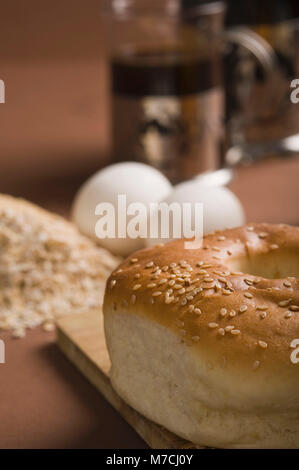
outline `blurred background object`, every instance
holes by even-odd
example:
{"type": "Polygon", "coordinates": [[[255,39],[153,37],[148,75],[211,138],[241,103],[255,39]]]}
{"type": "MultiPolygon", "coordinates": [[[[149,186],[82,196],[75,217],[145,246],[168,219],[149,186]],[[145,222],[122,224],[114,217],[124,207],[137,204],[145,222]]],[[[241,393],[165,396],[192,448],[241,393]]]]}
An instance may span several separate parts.
{"type": "Polygon", "coordinates": [[[0,190],[38,201],[47,206],[51,204],[61,210],[65,210],[61,207],[63,199],[67,210],[78,185],[103,164],[109,148],[109,110],[107,96],[107,81],[106,66],[103,56],[103,41],[99,23],[99,0],[87,0],[84,4],[79,0],[43,1],[3,0],[1,4],[0,27],[0,76],[6,83],[6,103],[0,106],[0,190]]]}
{"type": "MultiPolygon", "coordinates": [[[[108,162],[111,149],[111,110],[109,96],[109,71],[104,52],[106,47],[104,33],[100,19],[100,13],[103,3],[99,0],[85,0],[84,5],[78,0],[45,1],[41,3],[35,0],[9,2],[4,0],[1,5],[0,26],[0,77],[6,83],[6,103],[0,106],[0,159],[1,163],[0,190],[28,198],[67,215],[75,191],[86,178],[108,162]]],[[[255,167],[239,170],[232,186],[245,205],[249,219],[277,221],[282,217],[291,222],[298,222],[295,207],[298,198],[296,176],[298,172],[297,160],[291,160],[282,163],[277,160],[272,163],[263,163],[255,167]],[[279,214],[272,195],[277,193],[277,201],[282,201],[290,213],[279,214]],[[254,195],[251,190],[253,184],[260,179],[267,181],[266,188],[255,189],[254,195]],[[265,202],[262,206],[255,201],[255,194],[265,202]]],[[[242,2],[242,6],[236,1],[229,2],[226,22],[229,27],[247,25],[266,39],[276,30],[282,32],[276,42],[281,48],[285,21],[297,26],[298,9],[295,2],[277,0],[272,2],[242,2]]],[[[279,120],[263,119],[256,125],[249,123],[246,129],[246,139],[253,140],[267,139],[273,140],[298,132],[298,120],[299,106],[287,104],[287,113],[280,112],[279,120]]],[[[288,32],[287,52],[293,56],[298,54],[298,38],[295,27],[291,37],[288,32]]],[[[261,70],[256,64],[247,68],[253,73],[259,83],[261,70]]],[[[228,100],[228,111],[234,107],[234,102],[228,100]]],[[[275,93],[280,94],[281,88],[277,87],[275,93]]],[[[191,3],[185,0],[187,7],[191,3]]]]}
{"type": "Polygon", "coordinates": [[[198,8],[185,10],[180,0],[125,0],[113,2],[102,0],[102,18],[108,44],[108,58],[111,72],[112,94],[113,157],[115,161],[135,160],[150,164],[161,170],[174,182],[188,179],[201,172],[218,168],[223,164],[224,152],[224,134],[223,123],[224,107],[221,38],[224,21],[225,6],[224,2],[201,3],[198,8]]]}
{"type": "Polygon", "coordinates": [[[261,2],[254,0],[240,3],[234,0],[227,0],[226,26],[233,30],[237,27],[247,27],[261,38],[267,46],[268,56],[272,56],[273,63],[269,75],[247,50],[238,44],[232,45],[228,55],[226,71],[226,115],[233,145],[251,141],[273,140],[286,137],[298,132],[298,118],[297,111],[290,101],[290,84],[292,79],[299,76],[299,3],[294,0],[265,0],[261,2]]]}

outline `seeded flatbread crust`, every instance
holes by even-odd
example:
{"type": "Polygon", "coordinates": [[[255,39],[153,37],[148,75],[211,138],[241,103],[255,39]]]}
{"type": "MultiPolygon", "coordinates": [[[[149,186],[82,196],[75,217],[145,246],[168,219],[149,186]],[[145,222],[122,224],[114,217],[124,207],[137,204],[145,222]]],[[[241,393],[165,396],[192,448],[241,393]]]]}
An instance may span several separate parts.
{"type": "Polygon", "coordinates": [[[150,418],[179,435],[196,443],[224,447],[299,447],[299,364],[291,363],[292,341],[299,337],[299,228],[285,225],[251,224],[244,227],[211,234],[204,238],[202,249],[186,251],[183,240],[137,252],[126,260],[109,278],[104,301],[105,330],[112,363],[111,376],[114,387],[129,404],[150,418]]]}

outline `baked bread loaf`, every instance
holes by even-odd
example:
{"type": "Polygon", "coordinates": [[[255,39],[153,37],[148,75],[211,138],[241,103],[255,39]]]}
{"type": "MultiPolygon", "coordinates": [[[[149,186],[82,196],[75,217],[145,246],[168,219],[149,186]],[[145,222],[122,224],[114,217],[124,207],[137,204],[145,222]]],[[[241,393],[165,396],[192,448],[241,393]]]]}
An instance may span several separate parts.
{"type": "Polygon", "coordinates": [[[201,250],[185,250],[183,241],[176,241],[137,252],[123,262],[108,280],[104,300],[105,333],[111,361],[111,380],[114,388],[123,399],[143,415],[178,435],[196,444],[224,448],[299,448],[299,364],[291,359],[299,334],[299,228],[283,225],[251,224],[244,227],[224,231],[205,236],[201,250]]]}

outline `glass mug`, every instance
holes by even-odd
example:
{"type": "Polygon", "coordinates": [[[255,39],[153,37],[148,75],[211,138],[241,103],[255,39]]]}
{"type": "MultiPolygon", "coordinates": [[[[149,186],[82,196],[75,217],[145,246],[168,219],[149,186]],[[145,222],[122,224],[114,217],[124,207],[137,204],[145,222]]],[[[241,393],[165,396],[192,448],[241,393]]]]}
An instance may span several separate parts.
{"type": "Polygon", "coordinates": [[[216,170],[225,166],[225,156],[228,143],[225,131],[225,119],[224,56],[228,44],[239,44],[252,54],[259,63],[265,75],[270,77],[275,66],[273,51],[261,37],[244,27],[224,32],[225,2],[208,2],[194,8],[182,9],[182,3],[178,0],[102,0],[103,27],[108,46],[112,89],[112,137],[114,162],[131,160],[147,163],[161,170],[173,183],[191,178],[203,172],[216,170]]]}

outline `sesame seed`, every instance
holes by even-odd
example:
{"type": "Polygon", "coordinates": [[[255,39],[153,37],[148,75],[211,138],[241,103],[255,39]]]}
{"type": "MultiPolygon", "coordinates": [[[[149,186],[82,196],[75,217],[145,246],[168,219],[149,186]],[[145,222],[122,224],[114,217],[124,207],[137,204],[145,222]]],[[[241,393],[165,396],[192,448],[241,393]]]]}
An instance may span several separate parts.
{"type": "Polygon", "coordinates": [[[232,331],[231,329],[231,334],[234,335],[239,335],[240,334],[240,330],[238,329],[233,329],[232,331]]]}
{"type": "Polygon", "coordinates": [[[299,311],[299,306],[295,305],[292,305],[288,308],[292,311],[299,311]]]}
{"type": "Polygon", "coordinates": [[[132,294],[134,295],[132,295],[130,300],[132,304],[135,304],[136,300],[136,295],[132,294]]]}
{"type": "Polygon", "coordinates": [[[149,285],[148,283],[146,287],[151,288],[153,288],[157,286],[157,284],[155,283],[149,283],[149,285]]]}
{"type": "Polygon", "coordinates": [[[247,285],[251,286],[253,283],[253,281],[251,279],[247,278],[245,278],[244,281],[247,285]]]}
{"type": "Polygon", "coordinates": [[[202,269],[198,271],[198,274],[202,275],[207,274],[207,271],[203,269],[202,269]]]}
{"type": "Polygon", "coordinates": [[[225,331],[224,328],[219,328],[218,331],[219,335],[224,336],[225,335],[225,331]]]}
{"type": "Polygon", "coordinates": [[[230,295],[232,292],[226,289],[222,289],[222,293],[225,295],[230,295]]]}
{"type": "Polygon", "coordinates": [[[159,285],[163,285],[163,284],[167,283],[167,279],[165,278],[161,279],[158,283],[159,285]]]}
{"type": "Polygon", "coordinates": [[[165,304],[169,304],[173,302],[174,298],[172,295],[172,297],[167,294],[165,296],[165,304]]]}
{"type": "Polygon", "coordinates": [[[197,267],[201,267],[204,263],[203,261],[199,261],[201,262],[197,262],[196,265],[197,267]]]}
{"type": "Polygon", "coordinates": [[[133,258],[129,261],[133,264],[135,263],[139,261],[138,260],[137,258],[133,258]]]}
{"type": "Polygon", "coordinates": [[[253,369],[256,370],[260,365],[260,361],[256,360],[257,361],[254,361],[253,365],[253,369]]]}
{"type": "Polygon", "coordinates": [[[189,305],[188,310],[189,312],[193,312],[195,310],[195,306],[193,305],[189,305]]]}
{"type": "Polygon", "coordinates": [[[194,313],[198,315],[201,315],[202,313],[201,309],[197,307],[197,308],[194,309],[194,313]]]}
{"type": "Polygon", "coordinates": [[[271,250],[275,250],[279,248],[280,247],[276,244],[271,244],[270,247],[271,250]]]}
{"type": "Polygon", "coordinates": [[[160,291],[156,291],[152,293],[152,296],[155,297],[159,296],[163,293],[160,291]]]}
{"type": "Polygon", "coordinates": [[[174,289],[178,290],[182,288],[182,285],[180,284],[174,284],[173,287],[174,289]]]}
{"type": "Polygon", "coordinates": [[[216,239],[219,241],[223,241],[226,240],[226,237],[224,236],[220,236],[216,239]]]}
{"type": "Polygon", "coordinates": [[[190,292],[194,290],[194,286],[190,286],[186,288],[186,292],[190,292]]]}
{"type": "Polygon", "coordinates": [[[247,231],[251,231],[250,232],[254,231],[254,227],[252,226],[248,226],[247,229],[247,231]]]}
{"type": "Polygon", "coordinates": [[[170,268],[166,265],[167,266],[163,266],[162,268],[162,271],[165,272],[170,268]]]}
{"type": "Polygon", "coordinates": [[[264,238],[268,237],[269,234],[266,232],[262,232],[258,234],[258,236],[260,239],[264,239],[264,238]]]}
{"type": "Polygon", "coordinates": [[[244,295],[246,298],[252,299],[253,297],[253,295],[251,293],[247,292],[245,292],[244,295]]]}
{"type": "Polygon", "coordinates": [[[286,319],[291,318],[293,314],[291,313],[293,312],[286,312],[284,316],[286,319]]]}
{"type": "Polygon", "coordinates": [[[135,291],[138,290],[141,286],[141,284],[136,284],[133,286],[133,290],[135,291]]]}
{"type": "Polygon", "coordinates": [[[266,305],[259,305],[261,306],[256,306],[256,310],[267,310],[268,308],[268,306],[266,305]]]}
{"type": "Polygon", "coordinates": [[[200,336],[193,336],[192,339],[193,340],[191,341],[198,342],[200,338],[198,337],[200,336]]]}
{"type": "Polygon", "coordinates": [[[185,293],[185,288],[180,288],[182,289],[178,290],[178,294],[180,295],[185,293]]]}
{"type": "Polygon", "coordinates": [[[267,312],[261,312],[259,316],[260,316],[261,319],[265,319],[267,315],[267,312]]]}
{"type": "Polygon", "coordinates": [[[170,265],[170,268],[174,268],[178,265],[177,264],[173,262],[174,263],[170,263],[169,267],[170,265]]]}
{"type": "Polygon", "coordinates": [[[213,273],[219,276],[223,275],[222,274],[222,272],[218,270],[214,270],[213,273]]]}
{"type": "Polygon", "coordinates": [[[184,298],[181,300],[181,305],[183,306],[187,304],[187,300],[188,299],[184,298]]]}
{"type": "Polygon", "coordinates": [[[147,263],[145,267],[147,268],[151,268],[154,264],[153,261],[151,261],[147,263]]]}
{"type": "Polygon", "coordinates": [[[231,310],[229,314],[230,317],[232,318],[236,316],[237,312],[235,310],[231,310]]]}
{"type": "Polygon", "coordinates": [[[246,310],[247,312],[248,306],[246,305],[241,305],[239,309],[240,314],[241,313],[244,313],[246,310]]]}
{"type": "Polygon", "coordinates": [[[187,294],[186,299],[190,301],[191,299],[192,301],[194,297],[192,295],[188,295],[187,294]]]}
{"type": "Polygon", "coordinates": [[[279,302],[278,304],[280,307],[284,307],[288,306],[291,301],[291,299],[287,299],[289,300],[284,300],[279,302]]]}
{"type": "Polygon", "coordinates": [[[227,309],[225,308],[221,308],[220,313],[220,315],[224,317],[224,315],[225,317],[227,313],[227,309]]]}
{"type": "Polygon", "coordinates": [[[292,285],[290,281],[284,281],[283,284],[285,287],[291,287],[292,285]]]}
{"type": "Polygon", "coordinates": [[[116,285],[116,281],[114,278],[112,281],[111,279],[110,287],[112,288],[116,285]]]}
{"type": "Polygon", "coordinates": [[[262,349],[266,349],[268,346],[268,344],[264,341],[259,340],[258,343],[258,344],[262,349]]]}
{"type": "Polygon", "coordinates": [[[197,288],[196,288],[194,292],[195,295],[203,291],[203,288],[201,287],[197,288]]]}
{"type": "Polygon", "coordinates": [[[235,329],[236,328],[232,325],[229,325],[224,328],[226,332],[229,332],[235,329]]]}
{"type": "Polygon", "coordinates": [[[208,323],[208,327],[212,329],[216,328],[220,325],[217,324],[219,323],[212,322],[208,323]]]}
{"type": "Polygon", "coordinates": [[[134,276],[134,279],[138,279],[142,276],[141,275],[140,273],[136,273],[134,276]]]}
{"type": "Polygon", "coordinates": [[[117,270],[116,273],[120,273],[123,272],[123,269],[121,268],[117,270]]]}
{"type": "Polygon", "coordinates": [[[215,246],[213,246],[212,249],[217,252],[221,252],[221,249],[219,247],[215,246]]]}

